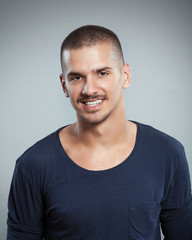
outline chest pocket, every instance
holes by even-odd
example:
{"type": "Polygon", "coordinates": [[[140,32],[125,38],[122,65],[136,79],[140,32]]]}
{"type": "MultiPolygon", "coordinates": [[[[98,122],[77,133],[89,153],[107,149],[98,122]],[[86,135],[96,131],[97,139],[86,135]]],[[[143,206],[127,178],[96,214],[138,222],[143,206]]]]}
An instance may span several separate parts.
{"type": "Polygon", "coordinates": [[[129,203],[128,207],[129,209],[129,213],[128,211],[129,217],[129,239],[132,240],[154,240],[155,238],[154,234],[155,230],[159,227],[159,212],[160,206],[155,202],[149,202],[147,203],[129,203]]]}

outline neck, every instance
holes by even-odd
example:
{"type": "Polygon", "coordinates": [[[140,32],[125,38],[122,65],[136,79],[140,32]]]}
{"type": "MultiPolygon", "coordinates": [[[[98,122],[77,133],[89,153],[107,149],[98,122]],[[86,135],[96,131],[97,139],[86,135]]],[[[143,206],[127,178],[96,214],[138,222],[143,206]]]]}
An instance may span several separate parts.
{"type": "Polygon", "coordinates": [[[85,144],[91,146],[101,145],[104,146],[111,146],[115,144],[117,144],[126,140],[128,135],[129,126],[129,122],[126,120],[125,113],[124,113],[120,115],[116,115],[116,117],[108,117],[107,119],[100,123],[96,124],[94,124],[79,120],[78,121],[74,126],[73,131],[80,141],[85,144]]]}

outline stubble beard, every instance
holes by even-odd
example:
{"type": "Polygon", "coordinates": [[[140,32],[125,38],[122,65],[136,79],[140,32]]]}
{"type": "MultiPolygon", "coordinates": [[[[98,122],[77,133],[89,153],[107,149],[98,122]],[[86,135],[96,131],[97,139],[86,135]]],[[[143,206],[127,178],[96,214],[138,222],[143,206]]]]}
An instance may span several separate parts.
{"type": "MultiPolygon", "coordinates": [[[[101,116],[98,116],[97,115],[97,111],[94,112],[87,113],[88,115],[88,116],[83,115],[85,114],[80,114],[78,115],[77,113],[77,117],[78,121],[83,122],[87,124],[95,126],[96,125],[103,123],[111,114],[111,112],[106,113],[101,116]],[[90,116],[89,118],[89,115],[94,115],[96,116],[90,116]]],[[[99,112],[98,114],[99,115],[99,112]]]]}

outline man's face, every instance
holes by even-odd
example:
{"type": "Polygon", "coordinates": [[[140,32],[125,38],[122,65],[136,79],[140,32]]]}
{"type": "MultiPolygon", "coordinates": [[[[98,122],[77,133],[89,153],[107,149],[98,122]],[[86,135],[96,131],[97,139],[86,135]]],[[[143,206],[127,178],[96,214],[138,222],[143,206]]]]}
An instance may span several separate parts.
{"type": "Polygon", "coordinates": [[[123,65],[119,56],[112,45],[109,43],[105,43],[101,44],[97,44],[93,46],[80,48],[78,49],[64,50],[63,57],[63,73],[60,77],[64,91],[67,97],[69,97],[77,115],[77,119],[92,123],[99,123],[110,117],[117,115],[122,107],[124,108],[123,101],[123,88],[128,88],[130,81],[130,70],[128,64],[123,65]]]}

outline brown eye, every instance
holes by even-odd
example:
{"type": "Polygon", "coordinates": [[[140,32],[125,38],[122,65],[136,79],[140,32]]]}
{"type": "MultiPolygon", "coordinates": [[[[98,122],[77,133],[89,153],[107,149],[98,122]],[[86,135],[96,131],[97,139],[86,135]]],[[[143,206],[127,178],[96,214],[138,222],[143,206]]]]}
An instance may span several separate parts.
{"type": "Polygon", "coordinates": [[[72,81],[77,81],[81,79],[81,76],[75,76],[70,79],[72,81]]]}
{"type": "Polygon", "coordinates": [[[104,76],[108,75],[108,73],[104,71],[103,71],[99,73],[100,76],[104,76]]]}

